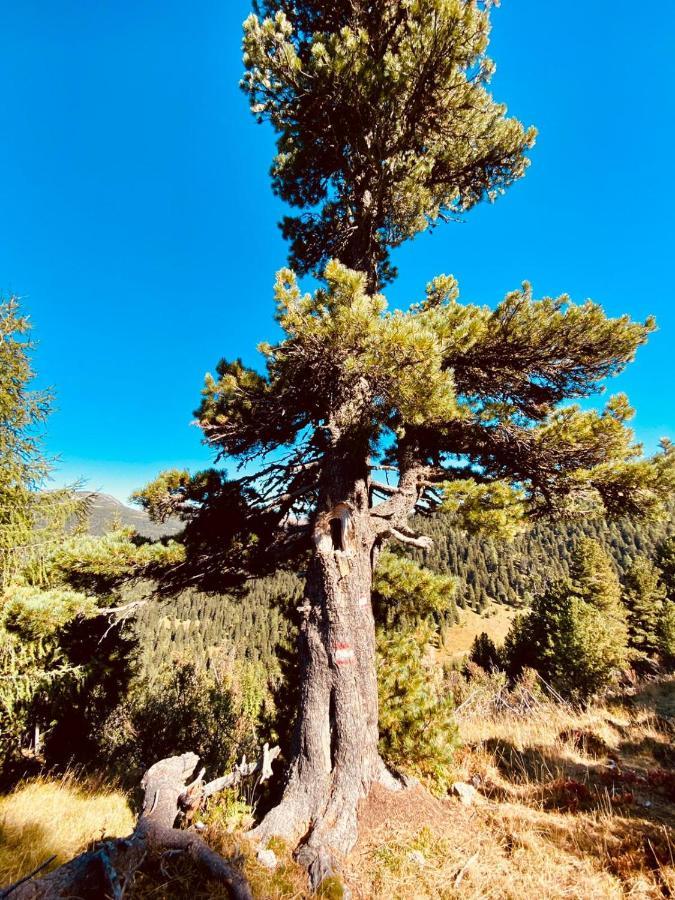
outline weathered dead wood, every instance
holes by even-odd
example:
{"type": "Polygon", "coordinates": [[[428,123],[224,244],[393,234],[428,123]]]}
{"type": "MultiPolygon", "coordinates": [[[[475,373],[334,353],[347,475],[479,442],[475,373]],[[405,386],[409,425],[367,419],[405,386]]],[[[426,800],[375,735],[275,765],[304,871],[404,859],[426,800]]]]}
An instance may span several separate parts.
{"type": "Polygon", "coordinates": [[[232,772],[227,775],[204,784],[205,769],[202,769],[196,779],[186,787],[179,800],[181,808],[185,810],[192,809],[198,806],[201,802],[214,794],[239,784],[243,778],[250,777],[260,772],[259,783],[264,782],[272,776],[272,762],[280,755],[280,747],[269,748],[269,744],[265,743],[262,757],[259,761],[247,763],[245,755],[240,763],[235,766],[232,772]]]}
{"type": "Polygon", "coordinates": [[[157,857],[169,851],[186,854],[208,877],[226,884],[234,900],[251,900],[252,896],[246,879],[238,869],[214,851],[193,831],[174,827],[178,816],[187,810],[196,808],[205,798],[239,783],[243,778],[258,773],[261,783],[272,775],[271,763],[281,752],[264,744],[262,760],[248,764],[245,759],[228,775],[205,784],[203,780],[204,770],[187,786],[186,781],[196,769],[199,759],[193,752],[161,760],[146,771],[141,782],[144,793],[143,808],[133,833],[125,838],[106,841],[93,850],[82,854],[54,871],[40,878],[30,876],[0,891],[0,898],[10,897],[14,900],[46,900],[50,898],[69,898],[122,900],[129,893],[135,874],[148,857],[157,857]]]}

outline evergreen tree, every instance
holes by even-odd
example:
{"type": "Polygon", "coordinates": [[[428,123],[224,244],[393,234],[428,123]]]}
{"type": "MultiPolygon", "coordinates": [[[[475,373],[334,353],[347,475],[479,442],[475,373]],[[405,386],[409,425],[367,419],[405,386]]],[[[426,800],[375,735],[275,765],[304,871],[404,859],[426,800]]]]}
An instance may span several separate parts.
{"type": "Polygon", "coordinates": [[[476,665],[488,672],[500,667],[501,663],[500,655],[494,642],[485,631],[475,637],[469,655],[469,660],[476,665]]]}
{"type": "Polygon", "coordinates": [[[669,600],[664,604],[663,613],[659,625],[659,651],[666,666],[671,670],[675,667],[675,601],[669,600]]]}
{"type": "Polygon", "coordinates": [[[33,531],[36,525],[37,503],[36,489],[41,485],[48,472],[48,466],[41,452],[40,428],[49,414],[51,399],[49,393],[33,391],[30,386],[34,376],[30,358],[33,345],[29,338],[30,326],[28,319],[20,314],[18,302],[14,298],[0,304],[0,587],[5,586],[12,581],[30,553],[33,531]]]}
{"type": "Polygon", "coordinates": [[[595,542],[584,541],[579,544],[573,560],[572,579],[557,582],[536,598],[531,611],[516,618],[505,642],[504,654],[512,677],[518,674],[526,667],[535,668],[560,694],[575,700],[586,700],[608,685],[615,674],[627,661],[627,630],[624,613],[620,603],[620,585],[609,560],[595,542]]]}
{"type": "Polygon", "coordinates": [[[643,659],[654,657],[659,652],[661,641],[660,627],[664,612],[664,606],[666,599],[665,589],[660,582],[659,573],[654,564],[644,557],[638,557],[625,575],[623,595],[624,603],[628,611],[628,623],[629,645],[643,659]]]}
{"type": "Polygon", "coordinates": [[[620,606],[621,588],[616,571],[609,556],[595,539],[582,538],[578,543],[570,567],[570,576],[577,592],[584,600],[594,606],[605,614],[622,616],[622,611],[620,606]]]}
{"type": "Polygon", "coordinates": [[[390,631],[381,630],[378,634],[378,685],[380,716],[380,749],[385,760],[399,769],[424,778],[432,788],[445,794],[450,786],[453,756],[458,743],[458,732],[453,718],[454,706],[453,699],[443,684],[442,671],[430,658],[438,639],[437,630],[427,622],[390,631]]]}
{"type": "Polygon", "coordinates": [[[666,597],[659,626],[659,651],[666,665],[670,668],[675,667],[675,535],[671,534],[657,547],[656,559],[661,574],[661,579],[666,593],[666,597]]]}
{"type": "Polygon", "coordinates": [[[659,544],[656,554],[656,563],[661,573],[661,577],[668,597],[671,601],[675,601],[675,535],[671,534],[659,544]]]}
{"type": "Polygon", "coordinates": [[[390,247],[504,189],[523,173],[533,133],[505,115],[486,89],[492,66],[486,56],[490,4],[459,0],[382,3],[263,0],[245,26],[246,85],[256,114],[269,119],[281,135],[272,178],[281,197],[308,212],[284,224],[296,270],[322,272],[323,285],[312,295],[302,293],[292,270],[280,271],[275,285],[280,342],[262,346],[265,373],[225,360],[207,380],[198,417],[206,439],[220,456],[260,464],[257,471],[230,482],[221,472],[165,474],[139,498],[158,516],[176,510],[186,518],[187,566],[206,577],[272,569],[300,553],[307,569],[299,652],[302,686],[296,741],[283,799],[256,831],[261,840],[275,834],[304,843],[299,858],[308,866],[315,887],[326,873],[331,852],[346,853],[355,843],[357,803],[374,781],[392,782],[379,755],[375,625],[371,602],[373,569],[383,546],[392,541],[424,551],[432,541],[415,528],[410,516],[445,508],[468,531],[514,536],[526,521],[553,515],[650,514],[658,511],[674,468],[672,447],[653,460],[643,460],[626,423],[632,413],[624,397],[613,397],[601,413],[566,402],[592,394],[606,378],[622,370],[655,326],[610,318],[593,302],[576,305],[567,297],[536,299],[529,285],[510,293],[494,309],[459,303],[455,279],[440,275],[406,312],[390,312],[378,289],[391,275],[390,247]],[[394,470],[393,484],[376,478],[375,472],[394,470]]]}
{"type": "Polygon", "coordinates": [[[283,219],[283,234],[291,241],[291,265],[298,273],[321,272],[332,257],[367,275],[367,289],[375,290],[393,276],[388,250],[441,221],[457,218],[485,198],[493,199],[523,174],[527,165],[525,153],[534,143],[535,131],[506,116],[506,107],[494,100],[488,88],[495,67],[486,54],[490,27],[488,2],[422,0],[416,3],[306,0],[257,0],[254,14],[245,22],[244,57],[247,71],[243,81],[255,115],[272,123],[279,136],[272,172],[274,191],[303,214],[283,219]]]}
{"type": "Polygon", "coordinates": [[[37,707],[45,698],[79,678],[82,670],[69,659],[63,645],[64,632],[72,621],[94,609],[96,605],[90,598],[59,583],[50,583],[48,562],[63,538],[67,522],[84,511],[82,502],[68,490],[45,493],[41,489],[50,468],[41,451],[41,430],[49,412],[51,400],[49,393],[34,391],[31,386],[34,375],[31,362],[30,322],[20,312],[17,300],[0,303],[0,755],[6,758],[16,754],[29,739],[36,748],[40,743],[40,727],[50,722],[53,716],[37,707]]]}

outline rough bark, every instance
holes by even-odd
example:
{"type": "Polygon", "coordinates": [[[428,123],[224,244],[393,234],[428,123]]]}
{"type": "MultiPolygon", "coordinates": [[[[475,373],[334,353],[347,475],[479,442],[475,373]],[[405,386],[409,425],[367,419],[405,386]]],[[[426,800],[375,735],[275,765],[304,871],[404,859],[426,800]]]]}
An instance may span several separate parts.
{"type": "MultiPolygon", "coordinates": [[[[339,857],[349,852],[356,842],[358,804],[376,781],[394,790],[404,786],[388,772],[378,752],[378,706],[375,629],[371,597],[373,566],[380,543],[391,534],[392,524],[386,519],[372,516],[367,453],[336,457],[324,468],[324,482],[313,531],[315,549],[307,575],[299,649],[302,673],[302,687],[296,741],[282,800],[251,834],[262,842],[279,835],[298,848],[296,857],[308,870],[314,890],[339,866],[339,857]]],[[[405,501],[396,494],[396,510],[407,516],[417,498],[416,485],[405,501]]]]}
{"type": "Polygon", "coordinates": [[[229,775],[207,784],[203,783],[203,771],[188,787],[185,782],[197,767],[198,758],[193,752],[162,760],[151,767],[144,775],[141,784],[144,791],[143,809],[133,833],[128,837],[104,842],[94,850],[84,853],[43,877],[25,879],[1,891],[0,897],[10,897],[14,900],[45,900],[49,898],[79,898],[97,900],[104,898],[122,898],[132,884],[135,874],[147,858],[170,852],[185,853],[208,877],[226,884],[234,900],[251,900],[252,896],[245,878],[238,869],[212,850],[195,832],[174,827],[180,813],[198,806],[202,799],[237,783],[244,777],[260,771],[260,780],[265,780],[271,773],[271,761],[280,753],[278,748],[269,749],[266,744],[261,762],[247,764],[245,760],[229,775]]]}

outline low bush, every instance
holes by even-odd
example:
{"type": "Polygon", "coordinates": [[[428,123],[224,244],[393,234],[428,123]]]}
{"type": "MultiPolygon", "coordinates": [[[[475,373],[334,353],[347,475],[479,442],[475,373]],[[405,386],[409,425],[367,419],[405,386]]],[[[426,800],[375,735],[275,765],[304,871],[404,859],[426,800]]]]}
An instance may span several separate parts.
{"type": "Polygon", "coordinates": [[[452,697],[445,689],[442,667],[434,665],[433,655],[438,633],[432,625],[424,624],[389,633],[378,633],[378,679],[380,710],[380,750],[386,762],[425,780],[434,791],[442,793],[449,788],[454,751],[458,745],[458,734],[454,719],[454,705],[452,697]]]}

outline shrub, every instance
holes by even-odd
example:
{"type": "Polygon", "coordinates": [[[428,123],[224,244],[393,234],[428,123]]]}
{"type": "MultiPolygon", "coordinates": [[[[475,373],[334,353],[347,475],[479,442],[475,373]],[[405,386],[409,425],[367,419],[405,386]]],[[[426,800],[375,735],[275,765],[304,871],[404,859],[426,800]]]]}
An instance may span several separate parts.
{"type": "Polygon", "coordinates": [[[165,757],[190,751],[197,753],[210,776],[215,777],[230,769],[242,755],[255,756],[259,748],[256,732],[265,694],[265,685],[260,679],[261,673],[251,671],[249,664],[222,665],[218,670],[200,670],[192,662],[179,662],[164,669],[152,683],[144,682],[135,684],[128,696],[116,709],[105,724],[103,735],[103,751],[116,769],[129,775],[134,783],[148,766],[165,757]]]}
{"type": "Polygon", "coordinates": [[[434,666],[432,656],[437,637],[436,628],[425,623],[386,634],[381,631],[378,636],[378,679],[380,710],[380,749],[385,761],[426,780],[432,788],[439,792],[446,792],[450,783],[450,773],[454,752],[458,744],[458,735],[453,713],[454,707],[452,696],[444,690],[442,668],[434,666]]]}

